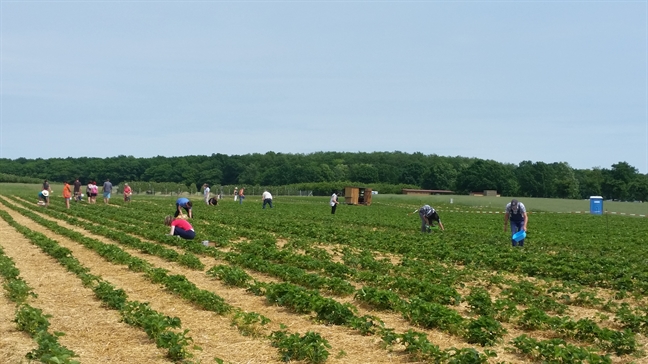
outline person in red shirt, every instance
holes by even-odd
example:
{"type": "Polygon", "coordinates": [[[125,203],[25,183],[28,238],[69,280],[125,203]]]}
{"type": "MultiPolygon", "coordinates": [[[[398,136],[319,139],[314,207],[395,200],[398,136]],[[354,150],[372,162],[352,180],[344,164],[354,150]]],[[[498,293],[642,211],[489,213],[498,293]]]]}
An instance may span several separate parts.
{"type": "Polygon", "coordinates": [[[123,192],[124,198],[124,202],[129,202],[131,201],[132,191],[131,187],[127,184],[129,183],[125,183],[124,186],[123,192]]]}
{"type": "Polygon", "coordinates": [[[70,202],[72,194],[71,188],[69,183],[67,182],[65,182],[63,189],[63,197],[64,197],[67,209],[71,208],[70,207],[70,202]]]}
{"type": "Polygon", "coordinates": [[[170,215],[165,217],[165,225],[170,227],[170,232],[166,235],[176,235],[184,239],[191,240],[195,238],[195,232],[193,228],[189,222],[183,219],[177,218],[170,215]]]}

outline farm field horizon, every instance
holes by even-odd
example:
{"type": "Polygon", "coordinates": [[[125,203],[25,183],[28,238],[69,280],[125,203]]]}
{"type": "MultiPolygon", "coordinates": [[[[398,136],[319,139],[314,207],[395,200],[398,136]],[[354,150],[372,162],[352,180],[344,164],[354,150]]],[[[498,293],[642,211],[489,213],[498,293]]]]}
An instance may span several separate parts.
{"type": "MultiPolygon", "coordinates": [[[[505,206],[511,199],[516,198],[525,204],[528,210],[532,212],[556,212],[565,213],[578,211],[582,213],[589,212],[589,200],[566,199],[505,196],[498,197],[488,196],[448,195],[427,195],[421,196],[415,195],[378,194],[373,196],[373,202],[377,204],[394,204],[402,203],[416,205],[430,204],[434,207],[439,205],[454,209],[462,206],[489,211],[503,211],[505,206]]],[[[604,211],[640,215],[648,215],[648,202],[626,202],[605,200],[604,205],[604,211]]],[[[0,183],[0,193],[23,193],[31,190],[35,198],[41,188],[41,184],[7,183],[0,183]]],[[[54,191],[53,199],[62,199],[62,184],[52,183],[51,185],[54,191]]],[[[202,193],[190,194],[184,193],[183,196],[202,201],[202,193]]],[[[320,201],[328,201],[328,197],[320,196],[302,198],[320,201]]],[[[286,196],[274,194],[275,199],[294,198],[297,196],[286,196]]],[[[171,195],[157,194],[156,198],[170,198],[176,194],[171,195]]],[[[138,198],[143,196],[152,197],[145,194],[134,194],[138,198]]],[[[122,194],[112,194],[117,198],[122,198],[122,194]]],[[[225,195],[224,199],[233,197],[225,195]]],[[[343,196],[339,200],[343,202],[343,196]]]]}
{"type": "MultiPolygon", "coordinates": [[[[404,363],[408,362],[491,363],[565,362],[614,363],[645,362],[648,342],[648,275],[645,218],[614,215],[531,213],[528,235],[524,248],[511,247],[510,234],[502,230],[502,214],[461,212],[466,211],[501,212],[510,197],[375,195],[372,206],[342,206],[331,216],[327,197],[275,196],[274,208],[261,209],[260,196],[248,196],[241,205],[228,196],[216,206],[206,206],[199,195],[192,195],[196,239],[188,241],[165,235],[164,216],[174,213],[176,196],[134,195],[131,204],[124,204],[121,195],[113,195],[110,205],[75,203],[67,211],[57,185],[49,207],[36,206],[38,185],[0,185],[0,246],[37,297],[27,297],[26,302],[50,315],[50,332],[61,331],[60,344],[78,355],[72,358],[86,364],[113,361],[150,363],[181,362],[281,363],[282,359],[318,363],[404,363]],[[446,230],[422,235],[418,215],[407,215],[426,202],[438,209],[446,230]],[[159,332],[146,326],[147,321],[167,323],[159,332]],[[212,248],[201,245],[203,239],[214,243],[212,248]],[[147,313],[147,320],[132,318],[147,313]]],[[[6,322],[0,329],[7,344],[0,349],[2,362],[26,362],[24,356],[38,345],[27,335],[6,322]]],[[[519,198],[531,212],[569,212],[589,210],[589,201],[519,198]]],[[[641,214],[644,204],[606,201],[605,210],[641,214]]],[[[5,298],[0,303],[6,321],[13,319],[16,304],[5,298]]]]}

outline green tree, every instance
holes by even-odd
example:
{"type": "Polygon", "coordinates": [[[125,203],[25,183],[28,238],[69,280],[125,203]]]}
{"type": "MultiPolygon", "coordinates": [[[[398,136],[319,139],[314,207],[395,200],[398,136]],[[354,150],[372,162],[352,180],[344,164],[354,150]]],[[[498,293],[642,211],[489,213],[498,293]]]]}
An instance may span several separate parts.
{"type": "Polygon", "coordinates": [[[246,166],[245,169],[238,177],[239,183],[251,185],[256,185],[260,184],[261,180],[261,173],[259,165],[255,163],[252,163],[246,166]]]}
{"type": "Polygon", "coordinates": [[[574,199],[579,198],[579,183],[572,168],[567,163],[563,162],[561,163],[554,163],[550,166],[553,168],[554,181],[553,181],[555,193],[553,197],[566,198],[570,198],[574,199]]]}
{"type": "Polygon", "coordinates": [[[370,164],[362,163],[352,165],[349,171],[349,180],[357,182],[368,183],[373,183],[378,182],[379,178],[377,168],[370,164]]]}
{"type": "Polygon", "coordinates": [[[427,189],[441,189],[452,190],[454,189],[457,176],[457,172],[450,163],[439,161],[432,165],[423,176],[422,188],[427,189]]]}

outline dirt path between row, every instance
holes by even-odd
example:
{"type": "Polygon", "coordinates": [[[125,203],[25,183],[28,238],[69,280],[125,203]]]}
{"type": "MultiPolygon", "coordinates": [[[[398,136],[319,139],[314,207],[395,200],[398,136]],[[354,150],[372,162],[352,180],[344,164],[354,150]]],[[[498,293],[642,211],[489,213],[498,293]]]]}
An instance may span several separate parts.
{"type": "MultiPolygon", "coordinates": [[[[0,233],[3,238],[0,243],[8,256],[12,258],[22,277],[34,290],[38,297],[29,299],[30,305],[43,310],[44,314],[51,314],[50,323],[50,332],[59,331],[66,333],[59,340],[61,344],[74,351],[82,363],[123,363],[127,362],[148,363],[168,363],[163,353],[149,340],[144,332],[120,322],[120,316],[117,311],[103,308],[90,289],[84,287],[76,275],[68,272],[53,259],[41,251],[5,222],[0,219],[0,233]]],[[[27,354],[20,348],[17,352],[22,355],[27,354]]],[[[16,361],[5,361],[10,364],[16,361]]]]}
{"type": "MultiPolygon", "coordinates": [[[[35,341],[30,338],[28,334],[17,330],[16,324],[11,321],[15,319],[16,303],[9,301],[2,291],[0,294],[0,362],[5,363],[12,363],[17,364],[28,363],[25,355],[38,346],[35,341]]],[[[0,284],[5,284],[4,280],[0,279],[0,284]]],[[[1,228],[0,233],[4,233],[1,228]]],[[[8,238],[3,237],[3,241],[8,238]]]]}

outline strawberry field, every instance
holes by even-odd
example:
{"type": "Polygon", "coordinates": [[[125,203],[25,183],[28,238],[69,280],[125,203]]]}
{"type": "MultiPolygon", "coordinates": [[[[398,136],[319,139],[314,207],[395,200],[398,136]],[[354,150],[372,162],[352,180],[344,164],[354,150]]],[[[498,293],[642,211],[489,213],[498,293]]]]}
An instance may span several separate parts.
{"type": "Polygon", "coordinates": [[[528,237],[523,248],[511,247],[509,234],[503,232],[503,215],[463,213],[451,205],[436,205],[446,230],[422,235],[418,215],[406,215],[419,206],[405,202],[389,204],[376,199],[372,206],[342,206],[331,216],[326,197],[282,197],[275,200],[273,209],[261,209],[261,201],[251,195],[241,206],[228,198],[214,208],[194,197],[194,218],[190,221],[196,231],[196,240],[189,241],[165,235],[164,216],[173,213],[176,201],[170,197],[137,197],[128,205],[114,199],[112,205],[76,203],[68,211],[55,197],[48,208],[37,206],[33,194],[0,194],[0,278],[3,284],[0,357],[1,362],[94,363],[117,362],[148,363],[272,363],[293,362],[316,363],[531,363],[645,363],[648,327],[648,223],[644,218],[530,213],[528,237]],[[213,247],[202,246],[203,239],[215,243],[213,247]]]}

